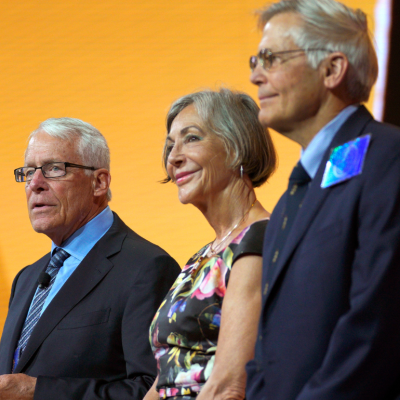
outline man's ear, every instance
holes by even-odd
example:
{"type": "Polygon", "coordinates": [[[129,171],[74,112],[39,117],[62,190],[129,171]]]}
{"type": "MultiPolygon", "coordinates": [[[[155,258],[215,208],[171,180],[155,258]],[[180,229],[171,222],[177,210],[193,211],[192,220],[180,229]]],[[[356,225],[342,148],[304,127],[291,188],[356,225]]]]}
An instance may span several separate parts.
{"type": "Polygon", "coordinates": [[[94,196],[98,196],[99,197],[105,195],[106,195],[110,185],[111,180],[111,176],[109,171],[106,169],[101,168],[94,171],[93,175],[94,177],[93,182],[93,186],[94,196]]]}
{"type": "Polygon", "coordinates": [[[323,71],[324,77],[324,83],[326,88],[331,90],[335,89],[340,86],[343,82],[347,73],[349,67],[349,63],[347,57],[343,53],[339,52],[333,52],[323,61],[321,66],[323,71]]]}

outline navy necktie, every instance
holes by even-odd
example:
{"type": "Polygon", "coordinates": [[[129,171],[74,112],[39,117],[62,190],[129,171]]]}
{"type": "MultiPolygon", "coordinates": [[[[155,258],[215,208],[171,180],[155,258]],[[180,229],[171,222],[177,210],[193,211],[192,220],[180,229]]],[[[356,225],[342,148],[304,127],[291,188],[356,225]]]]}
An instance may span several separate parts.
{"type": "Polygon", "coordinates": [[[30,310],[23,327],[14,359],[14,369],[18,361],[25,349],[32,332],[37,323],[40,318],[44,303],[50,291],[58,273],[64,262],[70,255],[67,251],[57,247],[46,269],[46,273],[50,275],[51,279],[49,285],[42,289],[38,288],[34,297],[30,310]]]}
{"type": "Polygon", "coordinates": [[[271,267],[276,263],[285,244],[298,211],[301,208],[304,197],[308,188],[308,183],[312,180],[302,165],[299,161],[293,170],[290,176],[286,200],[286,206],[283,215],[282,225],[277,235],[275,245],[275,250],[273,253],[271,261],[269,265],[271,267]]]}

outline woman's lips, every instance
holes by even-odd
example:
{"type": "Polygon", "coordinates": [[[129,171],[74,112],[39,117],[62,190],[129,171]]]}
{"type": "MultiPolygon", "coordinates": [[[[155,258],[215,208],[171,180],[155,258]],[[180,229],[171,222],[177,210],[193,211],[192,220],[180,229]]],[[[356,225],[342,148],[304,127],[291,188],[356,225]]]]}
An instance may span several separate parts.
{"type": "Polygon", "coordinates": [[[190,172],[184,172],[178,173],[175,177],[175,181],[178,186],[184,183],[191,178],[196,171],[192,171],[190,172]]]}

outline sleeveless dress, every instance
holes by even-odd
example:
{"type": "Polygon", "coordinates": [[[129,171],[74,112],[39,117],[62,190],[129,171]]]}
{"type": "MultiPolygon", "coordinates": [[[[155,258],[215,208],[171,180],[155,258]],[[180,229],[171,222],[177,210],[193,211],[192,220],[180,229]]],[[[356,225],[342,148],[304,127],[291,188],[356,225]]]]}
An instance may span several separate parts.
{"type": "Polygon", "coordinates": [[[209,258],[204,256],[208,251],[210,244],[206,245],[190,259],[183,269],[162,303],[153,320],[150,329],[150,341],[154,355],[156,359],[159,376],[157,388],[159,392],[160,399],[177,400],[194,399],[210,375],[213,367],[220,325],[222,303],[227,287],[232,266],[237,259],[244,255],[262,255],[262,250],[264,233],[268,220],[260,220],[245,228],[236,236],[232,242],[217,254],[209,258]]]}

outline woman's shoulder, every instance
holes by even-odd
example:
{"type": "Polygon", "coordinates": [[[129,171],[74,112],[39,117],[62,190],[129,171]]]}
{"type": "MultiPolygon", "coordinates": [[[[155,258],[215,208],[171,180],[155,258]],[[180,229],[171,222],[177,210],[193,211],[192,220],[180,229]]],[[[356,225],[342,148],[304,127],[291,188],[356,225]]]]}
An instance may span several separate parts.
{"type": "Polygon", "coordinates": [[[262,255],[263,240],[264,238],[265,230],[269,221],[269,218],[265,218],[254,222],[242,230],[229,245],[234,254],[233,259],[233,263],[240,257],[246,255],[262,255]]]}
{"type": "Polygon", "coordinates": [[[256,240],[258,241],[261,235],[263,237],[266,228],[269,221],[269,217],[264,219],[258,220],[254,222],[246,227],[233,239],[231,243],[235,244],[239,244],[244,241],[249,241],[256,240]]]}

